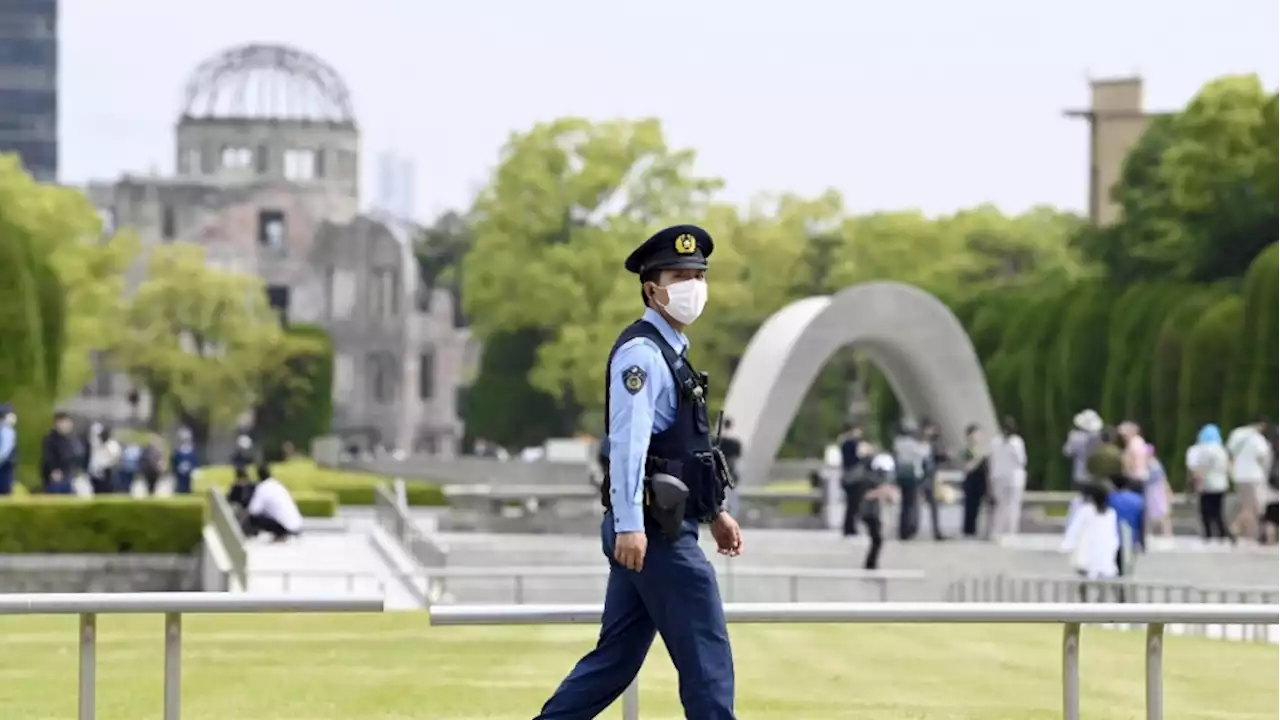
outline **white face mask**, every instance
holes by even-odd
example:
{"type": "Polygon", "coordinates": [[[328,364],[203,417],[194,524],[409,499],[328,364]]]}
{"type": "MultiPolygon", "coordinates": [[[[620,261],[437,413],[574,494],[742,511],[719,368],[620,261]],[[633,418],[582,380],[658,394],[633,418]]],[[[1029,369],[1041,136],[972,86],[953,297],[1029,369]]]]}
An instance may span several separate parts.
{"type": "Polygon", "coordinates": [[[662,308],[671,318],[684,325],[692,324],[701,314],[708,300],[708,290],[706,280],[696,279],[691,279],[664,286],[668,294],[668,303],[662,308]]]}

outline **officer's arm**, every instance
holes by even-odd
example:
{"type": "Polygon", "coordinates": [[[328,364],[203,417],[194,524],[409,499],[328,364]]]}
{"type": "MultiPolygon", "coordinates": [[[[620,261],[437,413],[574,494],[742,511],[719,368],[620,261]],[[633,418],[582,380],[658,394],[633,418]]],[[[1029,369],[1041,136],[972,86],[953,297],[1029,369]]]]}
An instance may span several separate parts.
{"type": "Polygon", "coordinates": [[[639,340],[624,345],[615,355],[610,365],[609,469],[611,488],[609,500],[617,532],[638,532],[644,530],[643,500],[643,485],[646,458],[654,425],[654,412],[666,371],[659,350],[647,341],[639,340]]]}

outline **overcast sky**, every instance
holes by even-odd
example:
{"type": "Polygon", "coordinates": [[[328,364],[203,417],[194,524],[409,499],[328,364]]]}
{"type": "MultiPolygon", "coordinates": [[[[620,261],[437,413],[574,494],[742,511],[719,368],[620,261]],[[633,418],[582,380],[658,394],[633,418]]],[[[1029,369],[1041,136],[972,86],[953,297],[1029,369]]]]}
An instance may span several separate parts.
{"type": "Polygon", "coordinates": [[[172,170],[171,136],[187,75],[201,60],[231,46],[252,42],[282,43],[313,52],[332,64],[350,86],[364,138],[365,201],[371,200],[377,154],[391,149],[416,164],[416,214],[421,218],[469,203],[509,133],[557,116],[662,117],[673,145],[697,148],[700,171],[727,179],[726,197],[741,201],[760,191],[816,192],[836,186],[855,210],[919,207],[934,214],[988,201],[1014,212],[1042,202],[1083,211],[1086,204],[1086,128],[1062,117],[1062,109],[1087,105],[1088,77],[1144,75],[1148,109],[1173,109],[1185,103],[1206,80],[1226,73],[1259,73],[1272,90],[1277,86],[1279,4],[1274,0],[968,0],[843,0],[124,0],[61,0],[61,171],[64,182],[114,178],[123,171],[172,170]]]}

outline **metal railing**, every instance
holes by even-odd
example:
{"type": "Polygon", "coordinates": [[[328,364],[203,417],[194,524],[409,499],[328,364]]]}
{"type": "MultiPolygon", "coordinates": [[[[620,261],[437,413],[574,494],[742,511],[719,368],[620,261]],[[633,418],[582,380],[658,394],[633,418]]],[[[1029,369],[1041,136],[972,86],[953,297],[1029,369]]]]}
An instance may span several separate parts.
{"type": "Polygon", "coordinates": [[[421,566],[429,568],[445,566],[447,560],[447,550],[421,531],[405,507],[397,501],[394,491],[385,485],[377,485],[374,492],[374,514],[377,525],[393,539],[421,566]]]}
{"type": "Polygon", "coordinates": [[[110,593],[0,594],[0,615],[79,615],[79,677],[78,720],[93,720],[95,716],[97,621],[98,614],[164,614],[164,673],[163,720],[180,720],[182,627],[182,614],[382,612],[384,607],[382,598],[350,596],[328,597],[312,597],[229,593],[175,592],[171,593],[110,593]]]}
{"type": "MultiPolygon", "coordinates": [[[[987,602],[1010,603],[1043,602],[1118,602],[1150,603],[1268,605],[1280,604],[1280,590],[1273,587],[1216,586],[1208,587],[1190,584],[1140,580],[1133,578],[1094,580],[1070,576],[1006,575],[968,577],[951,583],[946,589],[944,599],[953,602],[987,602]]],[[[1241,626],[1239,638],[1229,638],[1224,629],[1221,638],[1269,642],[1273,635],[1270,626],[1264,625],[1241,626]]],[[[1197,624],[1169,630],[1178,634],[1210,635],[1211,625],[1197,624]]]]}
{"type": "Polygon", "coordinates": [[[231,566],[231,572],[239,583],[242,589],[247,588],[247,575],[248,557],[245,545],[245,537],[234,512],[218,487],[212,487],[207,492],[209,519],[223,547],[231,566]]]}
{"type": "MultiPolygon", "coordinates": [[[[994,624],[1059,624],[1063,626],[1062,658],[1063,720],[1080,720],[1080,692],[1079,662],[1081,627],[1086,623],[1125,623],[1146,625],[1146,720],[1160,720],[1164,717],[1163,668],[1164,628],[1169,624],[1258,625],[1280,623],[1280,605],[973,603],[764,603],[725,605],[726,619],[732,623],[963,623],[994,624]]],[[[603,608],[598,605],[528,605],[522,606],[458,605],[431,608],[432,625],[504,625],[599,624],[603,608]]],[[[622,695],[624,720],[639,720],[639,689],[637,676],[622,695]]]]}
{"type": "MultiPolygon", "coordinates": [[[[794,604],[801,601],[802,581],[859,581],[874,585],[880,602],[889,601],[889,586],[891,582],[912,582],[925,580],[924,572],[913,570],[868,570],[841,568],[820,568],[745,566],[737,563],[727,562],[715,567],[721,580],[722,596],[730,603],[735,599],[735,579],[786,579],[788,601],[794,604]]],[[[448,580],[511,580],[514,602],[517,606],[526,604],[526,581],[590,578],[603,580],[608,576],[609,568],[606,564],[573,566],[443,567],[424,572],[432,589],[440,594],[448,591],[448,580]]]]}
{"type": "MultiPolygon", "coordinates": [[[[327,584],[339,582],[343,584],[347,593],[364,592],[369,590],[371,585],[380,597],[385,597],[386,589],[385,581],[377,574],[365,571],[296,570],[273,570],[271,571],[254,571],[249,574],[250,581],[261,579],[277,581],[279,592],[292,592],[299,583],[311,580],[323,581],[327,584]]],[[[317,591],[315,588],[305,588],[309,592],[317,591]]]]}

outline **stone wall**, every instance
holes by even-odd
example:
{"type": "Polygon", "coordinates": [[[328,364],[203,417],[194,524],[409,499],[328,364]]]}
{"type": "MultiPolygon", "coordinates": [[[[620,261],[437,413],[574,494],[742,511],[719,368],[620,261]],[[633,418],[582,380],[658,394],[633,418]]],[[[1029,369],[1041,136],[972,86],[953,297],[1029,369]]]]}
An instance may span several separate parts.
{"type": "Polygon", "coordinates": [[[200,556],[162,555],[67,555],[19,554],[15,555],[0,555],[0,593],[6,593],[200,591],[202,585],[200,556]]]}

